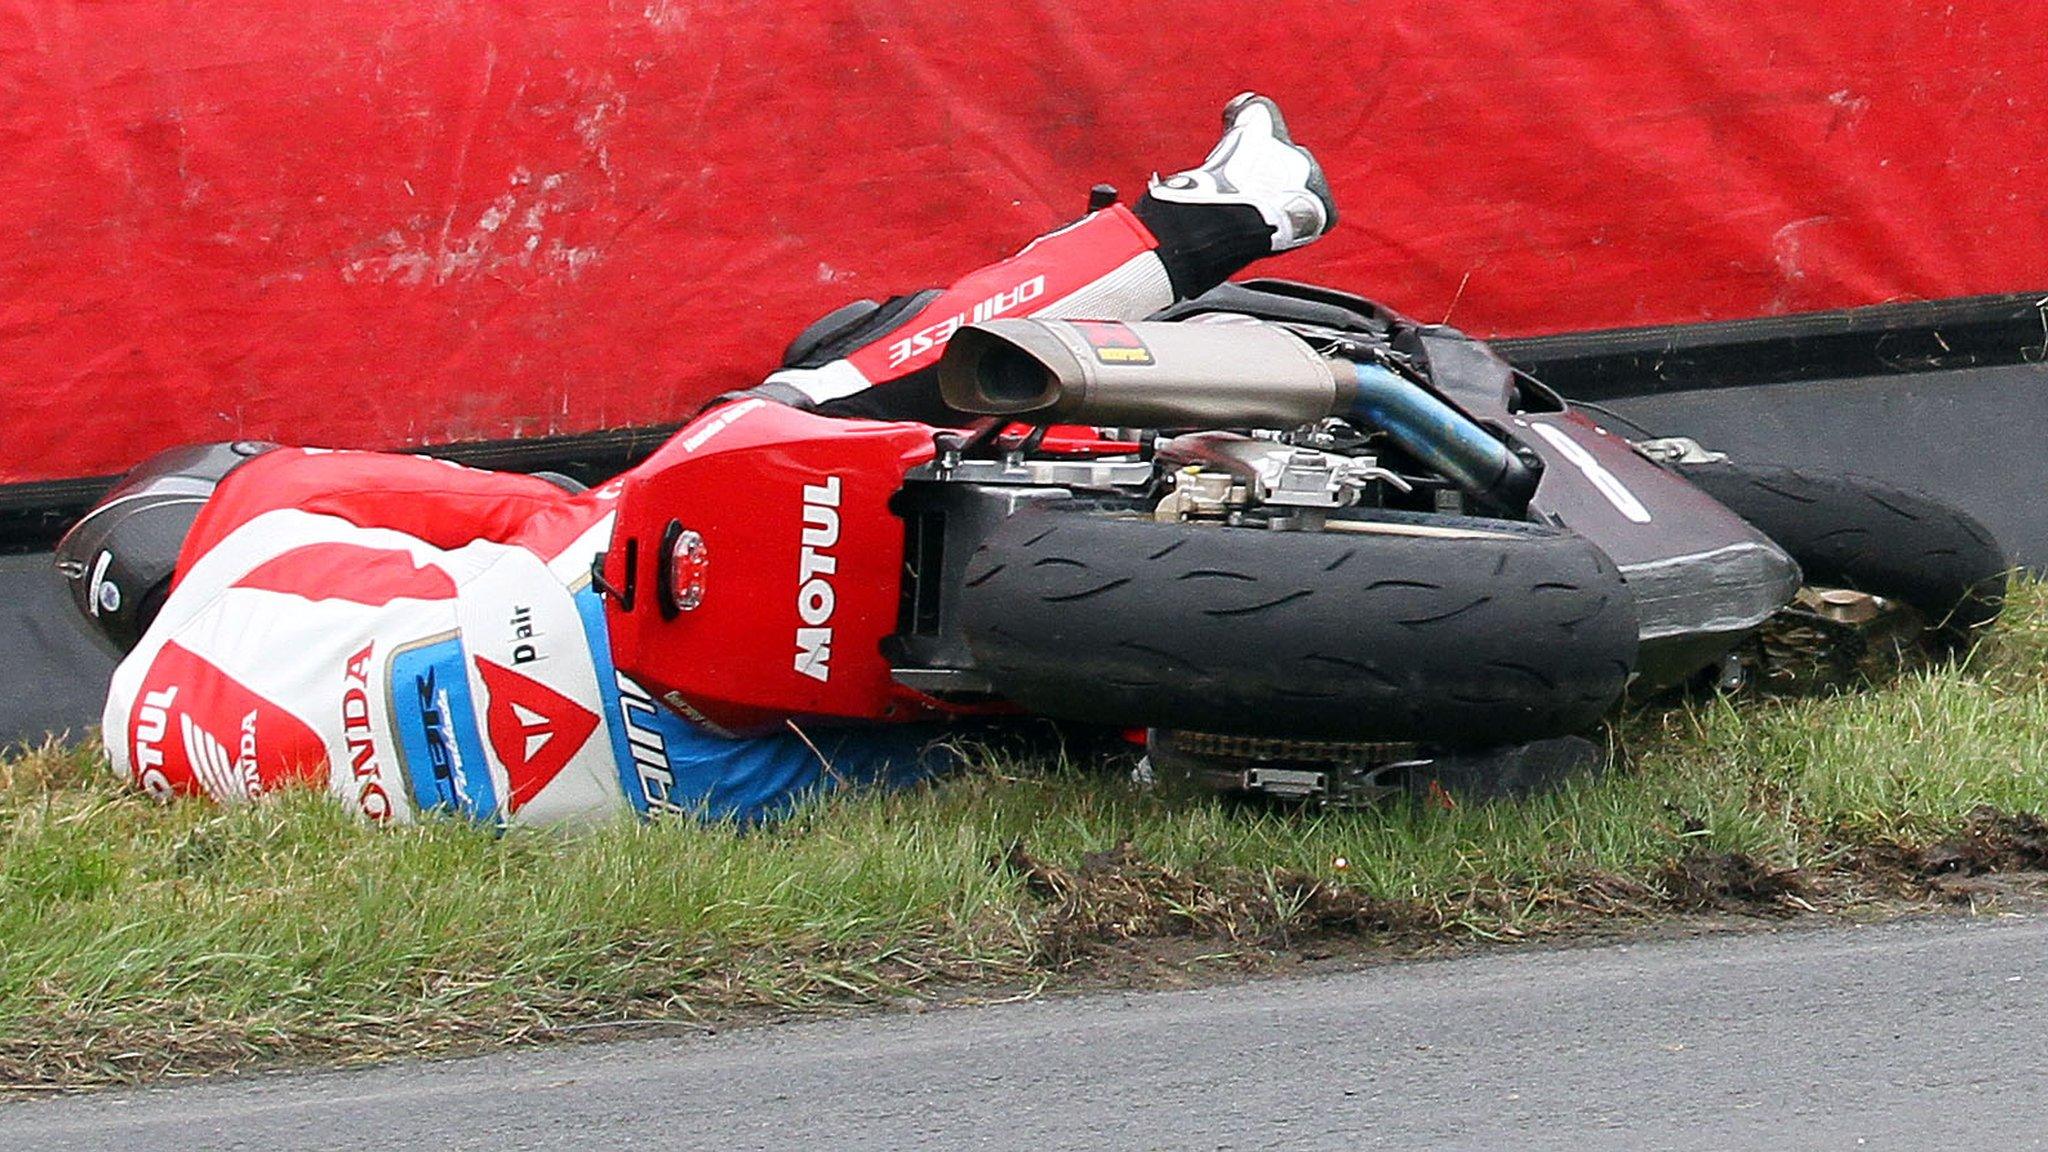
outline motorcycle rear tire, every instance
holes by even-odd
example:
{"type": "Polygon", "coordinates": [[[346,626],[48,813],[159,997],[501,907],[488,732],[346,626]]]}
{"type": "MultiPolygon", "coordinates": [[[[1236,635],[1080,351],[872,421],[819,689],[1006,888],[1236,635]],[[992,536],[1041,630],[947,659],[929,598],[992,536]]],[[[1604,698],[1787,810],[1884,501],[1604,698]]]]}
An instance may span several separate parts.
{"type": "Polygon", "coordinates": [[[1635,606],[1612,561],[1577,535],[1545,526],[1470,518],[1387,513],[1350,521],[1352,530],[1310,532],[1122,518],[1098,511],[1036,509],[1006,519],[970,559],[961,599],[963,625],[977,664],[1001,695],[1035,713],[1078,721],[1246,735],[1485,746],[1580,732],[1596,724],[1620,696],[1633,668],[1637,641],[1635,606]]]}
{"type": "Polygon", "coordinates": [[[1809,585],[1847,588],[1902,601],[1919,611],[1931,627],[1937,647],[1956,653],[1966,649],[2000,613],[2012,564],[1992,534],[1970,514],[1934,498],[1856,475],[1727,462],[1678,465],[1679,473],[1771,538],[1800,564],[1809,585]]]}

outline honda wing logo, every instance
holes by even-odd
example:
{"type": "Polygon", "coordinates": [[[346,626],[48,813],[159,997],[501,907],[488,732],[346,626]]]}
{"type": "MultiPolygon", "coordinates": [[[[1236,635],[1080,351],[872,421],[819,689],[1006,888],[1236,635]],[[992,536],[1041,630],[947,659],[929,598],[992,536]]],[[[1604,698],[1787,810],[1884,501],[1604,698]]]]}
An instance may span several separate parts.
{"type": "Polygon", "coordinates": [[[180,713],[180,722],[187,759],[194,776],[208,794],[220,801],[247,800],[261,795],[261,782],[257,770],[257,726],[259,710],[252,709],[241,719],[238,746],[232,755],[221,740],[197,724],[189,713],[180,713]]]}

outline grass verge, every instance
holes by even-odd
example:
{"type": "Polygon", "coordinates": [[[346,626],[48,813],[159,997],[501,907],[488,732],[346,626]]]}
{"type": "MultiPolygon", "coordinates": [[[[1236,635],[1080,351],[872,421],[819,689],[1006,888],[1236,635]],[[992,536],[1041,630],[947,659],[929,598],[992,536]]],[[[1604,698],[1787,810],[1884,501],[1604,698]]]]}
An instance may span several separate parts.
{"type": "Polygon", "coordinates": [[[1720,702],[1635,714],[1618,727],[1624,767],[1525,802],[1462,807],[1420,802],[1365,812],[1287,815],[1154,797],[1129,788],[1114,765],[1000,761],[920,792],[834,799],[774,829],[749,833],[679,824],[501,836],[452,822],[375,834],[309,793],[241,809],[154,804],[115,785],[89,752],[27,751],[0,758],[0,1091],[56,1090],[298,1060],[352,1060],[563,1037],[635,1022],[686,1022],[1033,990],[1287,964],[1300,958],[1411,955],[1481,941],[1553,936],[1705,910],[1770,916],[1979,899],[1990,889],[1957,879],[2048,864],[2048,592],[2019,587],[2005,625],[1963,668],[1914,673],[1883,689],[1830,698],[1720,702]]]}

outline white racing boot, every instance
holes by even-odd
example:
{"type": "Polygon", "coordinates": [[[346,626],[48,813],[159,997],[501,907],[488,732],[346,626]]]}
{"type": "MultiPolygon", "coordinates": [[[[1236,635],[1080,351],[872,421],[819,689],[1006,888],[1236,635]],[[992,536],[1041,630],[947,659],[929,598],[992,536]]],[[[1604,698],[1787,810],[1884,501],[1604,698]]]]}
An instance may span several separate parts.
{"type": "Polygon", "coordinates": [[[1223,111],[1224,135],[1201,166],[1162,178],[1153,176],[1148,193],[1158,201],[1194,205],[1243,205],[1253,207],[1272,228],[1271,251],[1279,252],[1302,246],[1325,234],[1337,221],[1337,211],[1322,169],[1309,150],[1293,142],[1277,105],[1270,99],[1247,91],[1232,99],[1223,111]]]}

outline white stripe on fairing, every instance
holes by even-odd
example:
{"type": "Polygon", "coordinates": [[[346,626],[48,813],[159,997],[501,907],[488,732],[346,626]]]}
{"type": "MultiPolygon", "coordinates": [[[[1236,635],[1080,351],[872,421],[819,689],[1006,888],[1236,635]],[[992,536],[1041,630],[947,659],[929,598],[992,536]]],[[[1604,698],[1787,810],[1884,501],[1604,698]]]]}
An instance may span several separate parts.
{"type": "Polygon", "coordinates": [[[1509,537],[1510,533],[1401,522],[1334,519],[1325,522],[1324,529],[1335,532],[1445,539],[1499,539],[1509,537]]]}
{"type": "Polygon", "coordinates": [[[1150,250],[1140,253],[1105,275],[1030,313],[1032,317],[1052,319],[1140,320],[1174,303],[1170,279],[1156,252],[1150,250]]]}
{"type": "Polygon", "coordinates": [[[1647,573],[1669,568],[1692,566],[1723,560],[1730,557],[1771,552],[1775,550],[1762,544],[1753,542],[1739,542],[1711,549],[1706,551],[1618,565],[1618,569],[1626,576],[1632,573],[1647,573]]]}
{"type": "Polygon", "coordinates": [[[871,387],[871,382],[847,359],[838,359],[816,368],[792,368],[779,370],[769,375],[764,382],[792,387],[803,393],[815,403],[822,403],[858,393],[871,387]]]}
{"type": "Polygon", "coordinates": [[[1590,452],[1564,432],[1538,419],[1530,424],[1533,431],[1547,441],[1581,472],[1597,491],[1626,518],[1635,523],[1651,523],[1651,513],[1619,478],[1592,456],[1590,452]]]}

